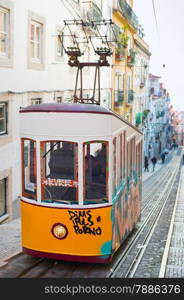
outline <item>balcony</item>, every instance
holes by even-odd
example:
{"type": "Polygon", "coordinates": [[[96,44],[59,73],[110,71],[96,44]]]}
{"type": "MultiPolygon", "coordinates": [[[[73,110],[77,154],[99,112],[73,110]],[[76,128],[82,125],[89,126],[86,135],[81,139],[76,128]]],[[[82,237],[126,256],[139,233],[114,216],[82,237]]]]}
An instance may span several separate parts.
{"type": "Polygon", "coordinates": [[[135,65],[135,61],[136,53],[133,49],[130,49],[129,55],[127,57],[127,64],[129,67],[133,67],[135,65]]]}
{"type": "Polygon", "coordinates": [[[92,28],[96,30],[97,28],[98,23],[100,23],[101,22],[103,18],[101,10],[96,4],[94,1],[90,1],[85,3],[88,5],[85,5],[85,10],[84,14],[86,18],[86,21],[90,23],[92,28]]]}
{"type": "Polygon", "coordinates": [[[113,8],[115,11],[119,11],[123,16],[136,31],[138,28],[138,19],[136,15],[135,14],[132,9],[126,1],[127,0],[114,0],[113,3],[113,8]]]}
{"type": "Polygon", "coordinates": [[[115,52],[115,59],[118,61],[124,61],[125,60],[126,52],[126,48],[121,45],[118,45],[115,52]]]}
{"type": "Polygon", "coordinates": [[[128,90],[127,97],[127,104],[132,104],[132,103],[134,100],[134,96],[135,92],[132,90],[128,90]]]}
{"type": "Polygon", "coordinates": [[[140,113],[136,113],[136,118],[135,116],[136,120],[136,126],[139,126],[142,122],[142,113],[138,112],[140,113]]]}
{"type": "Polygon", "coordinates": [[[124,98],[124,91],[122,90],[118,90],[114,91],[114,104],[117,108],[117,106],[121,106],[123,104],[124,98]]]}
{"type": "Polygon", "coordinates": [[[144,77],[142,77],[140,83],[140,88],[146,87],[145,86],[146,82],[146,78],[144,77]]]}

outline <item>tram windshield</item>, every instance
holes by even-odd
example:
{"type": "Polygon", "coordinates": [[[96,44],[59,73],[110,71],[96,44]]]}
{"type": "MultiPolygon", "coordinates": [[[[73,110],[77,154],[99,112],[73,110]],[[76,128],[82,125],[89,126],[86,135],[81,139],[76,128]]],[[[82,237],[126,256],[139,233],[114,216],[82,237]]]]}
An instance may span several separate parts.
{"type": "Polygon", "coordinates": [[[78,180],[77,164],[78,166],[77,157],[77,143],[75,143],[64,141],[49,141],[47,142],[41,142],[41,165],[42,183],[42,201],[63,203],[67,204],[72,203],[77,204],[78,200],[78,180]]]}
{"type": "Polygon", "coordinates": [[[85,193],[84,198],[84,204],[93,204],[104,203],[108,202],[107,195],[107,186],[108,186],[107,182],[108,178],[107,169],[107,143],[105,142],[100,142],[96,141],[98,142],[88,142],[84,144],[84,168],[85,172],[84,189],[85,193]]]}

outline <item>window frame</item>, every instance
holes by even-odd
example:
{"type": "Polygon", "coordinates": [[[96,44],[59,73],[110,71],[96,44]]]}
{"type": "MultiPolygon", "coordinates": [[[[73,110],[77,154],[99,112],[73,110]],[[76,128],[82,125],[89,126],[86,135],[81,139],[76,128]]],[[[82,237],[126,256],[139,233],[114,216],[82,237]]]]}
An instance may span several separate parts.
{"type": "Polygon", "coordinates": [[[36,98],[32,98],[30,99],[31,103],[31,105],[37,105],[42,103],[42,98],[38,98],[40,97],[36,98]],[[32,103],[34,102],[40,102],[38,103],[32,103]]]}
{"type": "Polygon", "coordinates": [[[8,178],[6,177],[1,179],[0,178],[0,183],[1,181],[4,187],[4,192],[3,190],[4,194],[4,199],[1,200],[4,200],[4,206],[3,204],[4,208],[2,214],[0,212],[0,218],[7,214],[7,186],[8,178]]]}
{"type": "Polygon", "coordinates": [[[123,131],[123,152],[122,150],[123,158],[123,178],[125,178],[127,173],[126,168],[126,163],[127,159],[126,152],[126,142],[127,144],[126,135],[126,131],[123,131]]]}
{"type": "Polygon", "coordinates": [[[13,19],[13,14],[14,4],[12,1],[8,0],[0,0],[0,11],[1,11],[7,14],[6,27],[6,31],[2,31],[2,33],[6,33],[6,51],[4,52],[0,52],[0,67],[7,67],[12,68],[13,66],[13,29],[14,24],[13,19]]]}
{"type": "Polygon", "coordinates": [[[55,57],[56,61],[61,62],[65,61],[64,60],[64,50],[62,42],[61,43],[60,38],[59,36],[60,34],[63,42],[64,36],[64,32],[60,30],[60,28],[58,24],[56,27],[56,33],[55,48],[55,57]],[[59,53],[58,49],[60,43],[60,46],[61,50],[59,53]]]}
{"type": "Polygon", "coordinates": [[[57,96],[56,98],[56,102],[59,103],[63,103],[63,97],[61,96],[57,96]]]}
{"type": "Polygon", "coordinates": [[[3,120],[4,119],[5,127],[5,130],[4,131],[0,131],[0,136],[3,135],[7,134],[8,132],[7,133],[8,129],[7,122],[8,117],[7,119],[8,113],[8,106],[6,102],[0,102],[0,108],[2,106],[3,107],[4,105],[4,118],[2,116],[2,119],[0,116],[0,120],[3,120]]]}
{"type": "Polygon", "coordinates": [[[116,152],[117,146],[117,137],[114,137],[113,140],[113,192],[115,192],[117,188],[117,167],[116,163],[117,164],[116,154],[117,150],[116,152]]]}
{"type": "Polygon", "coordinates": [[[118,106],[119,101],[117,100],[119,100],[118,97],[118,93],[121,92],[122,92],[122,101],[120,102],[122,106],[123,102],[123,100],[124,94],[123,96],[124,88],[124,79],[125,81],[124,76],[126,74],[122,73],[119,73],[115,75],[115,88],[114,101],[114,105],[117,106],[118,106]]]}
{"type": "MultiPolygon", "coordinates": [[[[1,50],[0,51],[0,55],[3,56],[8,56],[8,52],[7,54],[8,49],[8,45],[9,31],[9,14],[10,14],[9,10],[0,6],[0,13],[4,14],[5,21],[4,26],[6,28],[2,28],[2,31],[0,27],[0,36],[1,34],[5,36],[5,52],[1,52],[1,50]]],[[[0,38],[0,44],[2,39],[3,38],[0,38]]],[[[1,49],[1,46],[0,48],[1,49]]]]}
{"type": "Polygon", "coordinates": [[[28,61],[27,65],[28,69],[40,70],[41,71],[45,69],[45,48],[46,28],[46,20],[44,17],[37,14],[31,11],[28,11],[28,61]],[[38,24],[38,26],[40,29],[40,43],[39,41],[40,47],[40,57],[39,59],[35,59],[35,58],[31,56],[31,42],[34,40],[31,40],[31,26],[38,24]]]}
{"type": "Polygon", "coordinates": [[[103,140],[93,140],[91,141],[87,141],[83,142],[82,146],[83,148],[83,205],[85,206],[94,205],[92,206],[101,205],[109,205],[110,201],[109,192],[109,141],[103,140]],[[85,199],[86,189],[85,190],[86,185],[85,166],[85,145],[92,144],[98,143],[103,145],[104,143],[106,146],[106,184],[106,196],[107,202],[95,202],[97,203],[92,202],[94,200],[91,200],[91,203],[90,204],[90,199],[85,199]],[[89,201],[89,203],[88,204],[84,203],[86,202],[89,201]]]}
{"type": "MultiPolygon", "coordinates": [[[[31,29],[33,26],[33,37],[34,38],[30,37],[30,43],[33,44],[34,56],[31,55],[31,52],[30,54],[31,60],[36,63],[41,63],[42,49],[42,24],[33,20],[31,20],[31,29]],[[38,30],[38,37],[37,34],[37,28],[38,30]],[[39,51],[38,49],[39,46],[39,51]]],[[[31,30],[31,35],[32,33],[32,28],[31,30]]]]}
{"type": "MultiPolygon", "coordinates": [[[[21,150],[22,174],[22,196],[31,200],[35,201],[39,200],[37,198],[38,191],[37,182],[37,144],[36,140],[35,140],[28,138],[21,138],[21,150]],[[34,155],[35,163],[35,173],[36,177],[35,184],[35,192],[33,192],[26,190],[25,185],[25,174],[24,157],[24,142],[26,141],[31,141],[35,143],[35,151],[34,155]]],[[[33,161],[33,165],[34,167],[34,163],[33,161]]]]}
{"type": "MultiPolygon", "coordinates": [[[[76,191],[76,201],[75,205],[79,205],[79,182],[78,171],[79,173],[78,164],[78,159],[79,143],[77,142],[66,140],[43,140],[45,141],[40,141],[40,161],[41,175],[40,173],[41,179],[41,202],[44,203],[48,203],[48,200],[43,199],[45,198],[45,196],[44,185],[43,180],[46,180],[46,174],[45,172],[46,168],[45,163],[45,159],[44,161],[42,155],[44,152],[44,148],[47,142],[48,143],[66,142],[68,143],[74,144],[77,146],[76,153],[76,159],[74,162],[75,167],[74,172],[74,180],[71,180],[77,182],[76,191]]],[[[64,200],[59,200],[51,202],[52,204],[56,204],[63,205],[61,204],[73,205],[73,203],[70,203],[69,200],[68,200],[62,199],[64,200]],[[67,203],[64,203],[65,202],[67,203]]]]}

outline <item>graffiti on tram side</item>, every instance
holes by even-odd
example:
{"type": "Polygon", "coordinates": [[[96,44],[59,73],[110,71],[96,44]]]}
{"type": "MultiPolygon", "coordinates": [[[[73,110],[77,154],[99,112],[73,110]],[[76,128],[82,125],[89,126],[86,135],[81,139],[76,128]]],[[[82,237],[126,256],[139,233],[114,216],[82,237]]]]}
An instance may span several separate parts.
{"type": "Polygon", "coordinates": [[[127,237],[137,222],[140,216],[141,206],[141,178],[138,178],[136,173],[134,172],[131,179],[127,178],[127,184],[124,190],[120,191],[122,192],[118,194],[117,198],[114,192],[114,199],[115,199],[112,211],[113,231],[113,249],[116,250],[127,237]]]}
{"type": "MultiPolygon", "coordinates": [[[[72,221],[74,229],[76,234],[87,234],[97,236],[102,234],[102,230],[100,226],[95,226],[94,222],[94,218],[92,217],[91,210],[86,210],[88,211],[82,210],[77,211],[75,210],[68,210],[68,212],[70,216],[70,220],[72,221]]],[[[99,215],[96,219],[97,223],[98,222],[102,219],[101,218],[99,215]]]]}

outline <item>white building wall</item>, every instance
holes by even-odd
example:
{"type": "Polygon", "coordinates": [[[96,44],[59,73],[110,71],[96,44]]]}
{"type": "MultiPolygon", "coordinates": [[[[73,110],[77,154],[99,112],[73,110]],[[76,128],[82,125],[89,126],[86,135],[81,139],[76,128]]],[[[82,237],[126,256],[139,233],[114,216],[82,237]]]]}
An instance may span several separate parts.
{"type": "MultiPolygon", "coordinates": [[[[12,24],[10,29],[12,33],[12,56],[13,64],[9,67],[4,67],[0,64],[0,75],[1,81],[0,90],[0,102],[5,100],[8,104],[8,122],[9,130],[8,134],[0,136],[0,179],[11,173],[11,179],[8,185],[11,185],[9,194],[11,201],[16,200],[20,192],[20,180],[21,176],[20,167],[20,153],[19,130],[19,107],[30,105],[30,98],[42,97],[42,102],[53,102],[57,97],[62,95],[64,101],[68,101],[73,94],[75,83],[76,68],[71,68],[68,64],[68,58],[65,53],[60,61],[56,60],[56,26],[63,27],[63,20],[77,18],[77,14],[71,8],[67,10],[60,0],[47,1],[43,0],[0,0],[0,6],[5,6],[10,3],[13,4],[12,12],[13,12],[12,24]],[[43,54],[44,52],[44,66],[43,70],[37,70],[28,68],[28,48],[29,44],[28,35],[28,21],[30,12],[34,13],[44,18],[45,22],[45,36],[43,54]],[[7,93],[7,99],[1,96],[7,93]],[[7,91],[11,92],[8,95],[7,91]]],[[[110,107],[111,67],[104,67],[101,73],[102,105],[110,107]]],[[[84,88],[93,88],[92,78],[92,73],[88,68],[84,73],[84,88]]],[[[103,1],[103,16],[110,19],[112,0],[103,1]]],[[[90,60],[94,57],[92,49],[89,56],[90,60]]],[[[8,212],[11,216],[11,207],[8,212]]],[[[97,55],[94,60],[97,60],[97,55]]]]}

